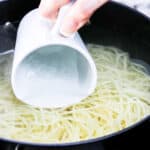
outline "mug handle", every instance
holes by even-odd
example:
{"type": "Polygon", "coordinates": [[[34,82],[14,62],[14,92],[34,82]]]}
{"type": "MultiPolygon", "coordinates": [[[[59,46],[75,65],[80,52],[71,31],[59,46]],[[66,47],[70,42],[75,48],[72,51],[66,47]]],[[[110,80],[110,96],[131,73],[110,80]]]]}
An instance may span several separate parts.
{"type": "Polygon", "coordinates": [[[64,18],[68,11],[74,3],[76,1],[74,0],[73,0],[61,8],[59,13],[58,16],[58,17],[55,24],[52,29],[51,33],[53,34],[51,35],[59,35],[64,37],[68,37],[68,36],[60,34],[60,27],[63,22],[64,18]]]}

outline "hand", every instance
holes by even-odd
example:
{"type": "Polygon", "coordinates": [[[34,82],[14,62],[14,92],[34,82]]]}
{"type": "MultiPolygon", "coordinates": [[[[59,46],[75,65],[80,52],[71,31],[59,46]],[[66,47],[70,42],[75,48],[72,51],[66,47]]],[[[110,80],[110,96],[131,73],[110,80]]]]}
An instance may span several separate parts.
{"type": "MultiPolygon", "coordinates": [[[[109,0],[76,0],[76,1],[70,9],[68,13],[65,17],[62,26],[60,27],[60,31],[62,35],[68,36],[75,32],[79,29],[85,24],[89,21],[89,19],[96,10],[107,2],[109,0]]],[[[70,0],[41,0],[40,6],[39,7],[40,11],[43,16],[48,18],[52,20],[54,20],[56,19],[59,12],[59,9],[64,5],[68,3],[69,3],[70,0]]]]}

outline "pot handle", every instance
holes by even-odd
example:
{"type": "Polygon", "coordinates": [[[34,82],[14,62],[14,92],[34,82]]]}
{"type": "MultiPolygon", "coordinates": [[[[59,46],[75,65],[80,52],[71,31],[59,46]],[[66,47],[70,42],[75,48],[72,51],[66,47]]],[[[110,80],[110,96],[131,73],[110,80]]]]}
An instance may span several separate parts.
{"type": "Polygon", "coordinates": [[[14,150],[19,150],[21,146],[22,145],[18,144],[14,146],[14,150]]]}

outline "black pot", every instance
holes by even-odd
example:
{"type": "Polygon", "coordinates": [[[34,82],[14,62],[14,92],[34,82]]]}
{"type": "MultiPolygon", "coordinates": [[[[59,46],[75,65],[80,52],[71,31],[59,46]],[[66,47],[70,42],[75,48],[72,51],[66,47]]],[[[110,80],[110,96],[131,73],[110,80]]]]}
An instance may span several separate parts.
{"type": "MultiPolygon", "coordinates": [[[[95,43],[103,45],[109,45],[117,47],[125,51],[129,52],[132,58],[140,59],[144,61],[150,65],[150,19],[143,15],[129,8],[119,4],[113,2],[109,2],[95,13],[91,20],[91,25],[85,27],[81,29],[80,33],[83,38],[85,42],[95,43]]],[[[3,150],[125,150],[136,149],[147,150],[149,146],[148,139],[150,139],[150,115],[148,117],[129,127],[121,131],[102,137],[82,142],[77,142],[65,144],[40,144],[26,143],[4,139],[0,139],[0,149],[3,150]]],[[[0,3],[0,52],[14,48],[16,33],[17,26],[20,20],[26,12],[38,6],[39,0],[5,0],[0,3]]]]}

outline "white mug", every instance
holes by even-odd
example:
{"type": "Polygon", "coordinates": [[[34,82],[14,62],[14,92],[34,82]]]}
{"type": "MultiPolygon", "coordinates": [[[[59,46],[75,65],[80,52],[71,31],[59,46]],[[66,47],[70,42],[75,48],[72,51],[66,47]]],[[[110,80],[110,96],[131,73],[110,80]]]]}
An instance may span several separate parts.
{"type": "Polygon", "coordinates": [[[63,107],[79,102],[83,99],[90,95],[94,90],[96,86],[97,77],[97,73],[95,65],[93,60],[91,56],[82,41],[78,33],[75,33],[69,37],[64,37],[59,34],[59,27],[63,19],[65,13],[70,6],[68,5],[61,9],[56,24],[45,18],[41,17],[38,8],[28,13],[22,20],[19,26],[16,43],[13,64],[11,79],[13,91],[17,98],[28,104],[32,105],[36,107],[63,107]]]}

